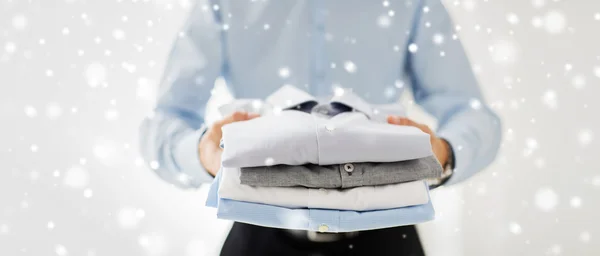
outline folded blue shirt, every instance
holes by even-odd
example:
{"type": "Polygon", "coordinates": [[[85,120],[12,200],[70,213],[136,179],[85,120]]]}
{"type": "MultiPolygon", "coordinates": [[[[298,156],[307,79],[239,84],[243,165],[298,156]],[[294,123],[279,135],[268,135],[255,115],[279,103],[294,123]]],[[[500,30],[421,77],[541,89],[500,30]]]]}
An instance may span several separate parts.
{"type": "Polygon", "coordinates": [[[293,209],[277,206],[231,200],[218,197],[218,191],[221,178],[221,172],[219,172],[212,184],[209,191],[206,206],[217,208],[217,217],[219,218],[267,227],[302,230],[336,232],[347,232],[376,229],[415,224],[433,220],[435,213],[430,199],[427,204],[385,210],[365,211],[328,210],[322,209],[293,209]]]}

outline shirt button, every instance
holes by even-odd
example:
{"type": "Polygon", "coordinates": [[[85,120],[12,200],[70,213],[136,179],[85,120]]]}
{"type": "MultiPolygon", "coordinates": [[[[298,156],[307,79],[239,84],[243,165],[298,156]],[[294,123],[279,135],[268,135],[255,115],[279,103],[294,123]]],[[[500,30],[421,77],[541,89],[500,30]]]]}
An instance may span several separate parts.
{"type": "Polygon", "coordinates": [[[327,225],[323,224],[322,224],[318,227],[318,231],[321,232],[326,232],[330,229],[329,228],[327,225]]]}
{"type": "Polygon", "coordinates": [[[325,125],[325,128],[326,130],[331,132],[335,130],[335,127],[333,125],[327,124],[329,125],[325,125]]]}
{"type": "Polygon", "coordinates": [[[354,169],[354,165],[349,163],[348,163],[344,165],[344,170],[349,173],[351,173],[354,169]]]}

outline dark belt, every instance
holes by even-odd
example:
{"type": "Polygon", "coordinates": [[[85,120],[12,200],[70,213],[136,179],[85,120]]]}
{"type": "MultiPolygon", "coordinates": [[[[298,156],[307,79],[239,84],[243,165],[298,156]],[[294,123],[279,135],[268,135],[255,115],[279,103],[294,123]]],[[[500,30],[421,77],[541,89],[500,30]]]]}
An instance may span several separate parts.
{"type": "Polygon", "coordinates": [[[333,242],[351,238],[355,237],[359,235],[358,231],[353,232],[335,233],[326,233],[314,231],[296,230],[285,230],[285,233],[295,240],[313,242],[333,242]]]}

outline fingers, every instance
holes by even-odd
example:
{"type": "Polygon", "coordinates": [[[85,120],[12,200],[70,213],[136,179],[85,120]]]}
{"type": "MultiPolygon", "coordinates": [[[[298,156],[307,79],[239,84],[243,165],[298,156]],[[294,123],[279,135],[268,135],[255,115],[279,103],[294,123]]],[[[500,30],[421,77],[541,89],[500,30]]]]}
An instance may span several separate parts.
{"type": "Polygon", "coordinates": [[[410,119],[403,117],[396,116],[390,115],[387,119],[388,123],[393,124],[400,125],[415,126],[415,127],[419,125],[419,124],[415,122],[410,119]]]}
{"type": "Polygon", "coordinates": [[[418,123],[408,118],[395,116],[390,115],[387,118],[388,123],[398,125],[412,126],[421,129],[423,132],[427,133],[432,134],[433,132],[427,125],[418,123]]]}
{"type": "Polygon", "coordinates": [[[213,126],[220,128],[221,127],[227,124],[240,121],[244,121],[256,118],[256,117],[260,116],[259,114],[255,113],[250,113],[242,111],[237,111],[232,114],[220,120],[215,122],[213,126]]]}

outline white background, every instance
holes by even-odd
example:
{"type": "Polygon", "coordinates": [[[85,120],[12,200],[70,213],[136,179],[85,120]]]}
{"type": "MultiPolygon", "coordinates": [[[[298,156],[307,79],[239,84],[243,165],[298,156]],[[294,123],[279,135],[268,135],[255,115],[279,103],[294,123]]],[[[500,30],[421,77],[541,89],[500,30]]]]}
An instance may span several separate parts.
{"type": "MultiPolygon", "coordinates": [[[[203,207],[206,190],[186,191],[169,186],[144,166],[137,152],[137,128],[142,117],[150,111],[159,79],[172,42],[186,16],[191,2],[178,0],[133,1],[129,0],[0,0],[0,255],[216,255],[230,224],[216,219],[214,210],[203,207]]],[[[495,163],[479,175],[460,185],[437,190],[434,194],[437,220],[418,227],[429,255],[600,255],[600,225],[597,221],[600,174],[597,162],[600,155],[599,81],[600,73],[600,0],[459,0],[445,2],[460,29],[460,34],[489,103],[502,116],[504,136],[501,152],[495,163]]],[[[417,107],[411,107],[410,117],[431,122],[417,107]]]]}

